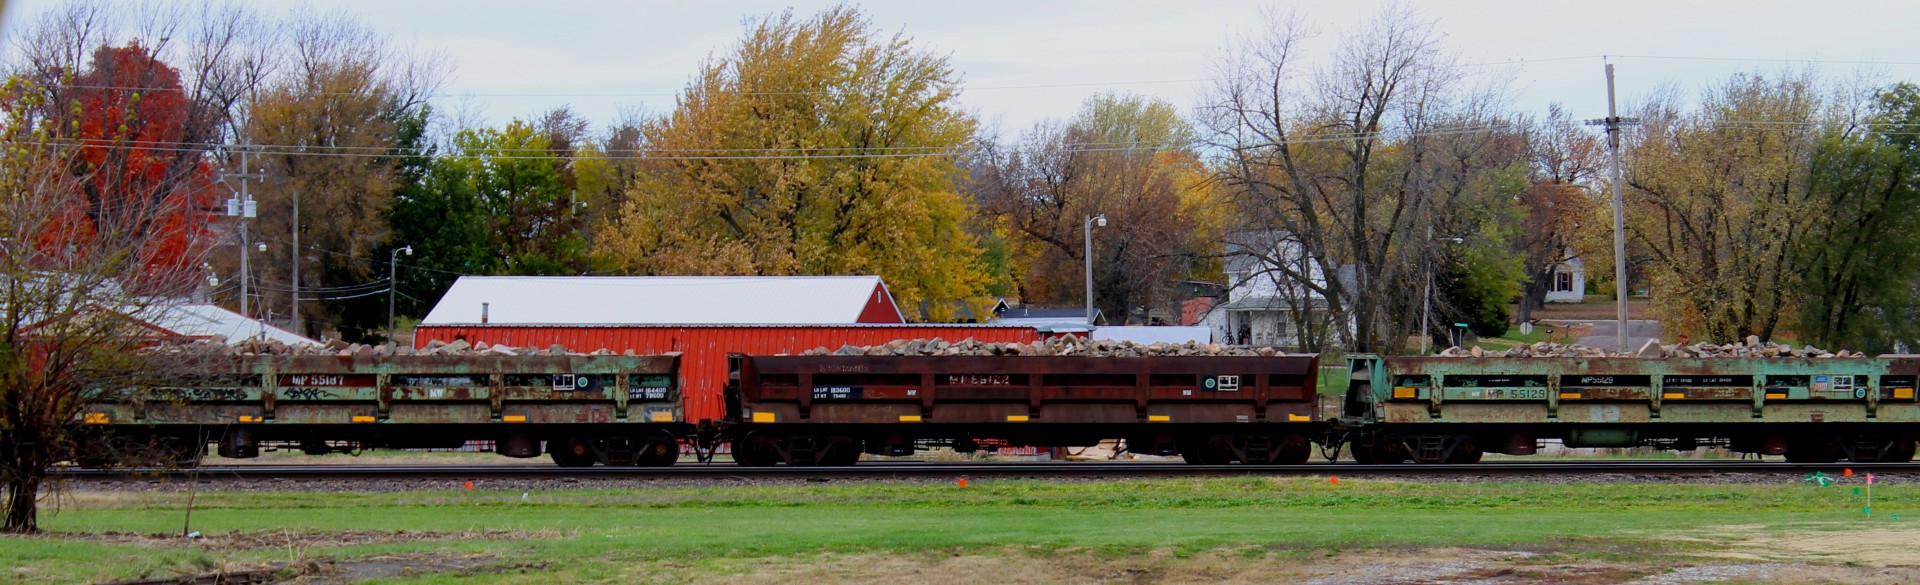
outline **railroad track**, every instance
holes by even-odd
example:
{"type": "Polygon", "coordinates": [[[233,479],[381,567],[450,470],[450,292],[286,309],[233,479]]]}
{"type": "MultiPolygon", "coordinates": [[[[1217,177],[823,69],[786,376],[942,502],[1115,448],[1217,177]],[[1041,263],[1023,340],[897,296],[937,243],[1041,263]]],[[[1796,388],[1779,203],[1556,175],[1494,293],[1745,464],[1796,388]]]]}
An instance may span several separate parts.
{"type": "Polygon", "coordinates": [[[1807,474],[1816,472],[1837,473],[1844,468],[1860,472],[1920,472],[1920,463],[1854,463],[1810,464],[1756,461],[1616,460],[1612,461],[1562,461],[1490,462],[1475,464],[1393,464],[1379,465],[1314,463],[1291,466],[1196,465],[1156,462],[995,463],[991,464],[870,462],[848,467],[741,467],[729,463],[676,465],[672,467],[613,467],[565,468],[549,465],[485,465],[363,466],[331,465],[203,467],[195,470],[71,469],[57,471],[57,477],[79,481],[129,481],[176,480],[194,477],[205,480],[307,480],[352,479],[406,480],[461,479],[629,479],[800,478],[804,479],[997,477],[1004,478],[1110,478],[1220,476],[1423,476],[1629,474],[1696,475],[1735,473],[1807,474]]]}

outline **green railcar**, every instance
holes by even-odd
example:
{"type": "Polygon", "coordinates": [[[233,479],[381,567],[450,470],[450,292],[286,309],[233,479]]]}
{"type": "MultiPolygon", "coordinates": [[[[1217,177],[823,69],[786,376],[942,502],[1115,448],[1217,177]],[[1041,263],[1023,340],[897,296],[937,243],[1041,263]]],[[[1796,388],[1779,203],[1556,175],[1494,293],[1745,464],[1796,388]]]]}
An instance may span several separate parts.
{"type": "Polygon", "coordinates": [[[1356,356],[1348,358],[1350,381],[1341,420],[1356,458],[1375,461],[1476,462],[1483,453],[1532,454],[1540,439],[1557,439],[1569,447],[1617,447],[1648,446],[1686,450],[1705,445],[1722,446],[1736,452],[1786,456],[1789,461],[1905,461],[1913,459],[1920,414],[1914,387],[1920,360],[1897,357],[1826,359],[1457,358],[1356,356]]]}
{"type": "Polygon", "coordinates": [[[475,441],[492,441],[495,452],[512,457],[536,457],[544,451],[562,465],[622,464],[668,465],[678,458],[678,439],[689,434],[679,399],[678,356],[547,356],[433,355],[425,356],[270,356],[209,358],[183,365],[147,384],[114,392],[86,407],[79,422],[96,431],[92,454],[82,449],[81,460],[98,463],[146,445],[163,445],[183,461],[197,458],[200,447],[212,442],[223,457],[256,457],[263,446],[297,448],[312,454],[367,448],[454,448],[475,441]]]}

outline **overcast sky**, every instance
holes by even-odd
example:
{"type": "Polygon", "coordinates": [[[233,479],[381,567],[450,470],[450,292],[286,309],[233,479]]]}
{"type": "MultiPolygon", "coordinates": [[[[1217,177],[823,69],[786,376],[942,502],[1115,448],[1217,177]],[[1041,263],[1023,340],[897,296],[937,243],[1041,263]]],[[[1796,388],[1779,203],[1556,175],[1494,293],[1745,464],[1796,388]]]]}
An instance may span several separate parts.
{"type": "MultiPolygon", "coordinates": [[[[1580,3],[1525,1],[1454,1],[1417,3],[1445,36],[1448,48],[1478,77],[1508,80],[1513,108],[1543,114],[1549,102],[1561,102],[1576,119],[1605,116],[1605,87],[1601,55],[1613,56],[1622,102],[1636,100],[1663,83],[1688,93],[1737,72],[1814,66],[1827,75],[1850,75],[1861,69],[1887,80],[1920,79],[1920,5],[1910,2],[1621,1],[1580,3]]],[[[948,55],[965,82],[962,105],[1004,132],[1015,133],[1043,120],[1070,116],[1084,98],[1101,91],[1124,91],[1159,97],[1188,111],[1203,100],[1222,52],[1237,39],[1262,33],[1265,12],[1296,9],[1322,30],[1315,47],[1322,55],[1342,34],[1381,10],[1379,1],[1278,2],[1135,2],[873,2],[860,5],[878,30],[908,34],[916,46],[948,55]]],[[[601,125],[613,120],[622,107],[663,113],[707,56],[727,53],[751,18],[781,11],[790,3],[757,1],[603,2],[556,0],[517,2],[475,0],[312,0],[310,7],[354,15],[400,44],[445,55],[453,70],[437,102],[442,113],[465,109],[491,125],[565,104],[601,125]]],[[[9,30],[58,2],[47,0],[7,1],[9,30]]],[[[807,2],[790,5],[804,17],[832,4],[807,2]]],[[[264,10],[284,10],[290,3],[262,5],[264,10]]]]}

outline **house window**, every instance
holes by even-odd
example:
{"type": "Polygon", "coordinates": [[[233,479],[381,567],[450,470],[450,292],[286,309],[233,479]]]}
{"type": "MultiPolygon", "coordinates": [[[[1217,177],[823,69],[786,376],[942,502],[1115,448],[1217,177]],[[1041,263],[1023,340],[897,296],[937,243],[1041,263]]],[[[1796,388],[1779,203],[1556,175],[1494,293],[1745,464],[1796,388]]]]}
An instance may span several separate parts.
{"type": "Polygon", "coordinates": [[[1565,292],[1572,291],[1573,285],[1573,276],[1571,272],[1562,270],[1555,270],[1551,291],[1556,292],[1565,292]]]}

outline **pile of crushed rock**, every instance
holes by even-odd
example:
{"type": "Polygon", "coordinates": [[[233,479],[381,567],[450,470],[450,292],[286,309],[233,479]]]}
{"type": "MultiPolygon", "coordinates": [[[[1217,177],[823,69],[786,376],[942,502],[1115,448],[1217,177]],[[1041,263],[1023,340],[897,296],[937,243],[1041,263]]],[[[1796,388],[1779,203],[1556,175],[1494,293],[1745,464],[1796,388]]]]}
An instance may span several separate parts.
{"type": "Polygon", "coordinates": [[[1761,342],[1757,336],[1748,336],[1744,343],[1718,344],[1703,342],[1690,345],[1663,344],[1656,340],[1650,340],[1637,351],[1624,352],[1575,344],[1565,345],[1555,343],[1541,342],[1498,351],[1489,351],[1476,347],[1471,349],[1451,347],[1438,353],[1440,357],[1475,357],[1622,358],[1849,358],[1868,357],[1863,353],[1844,350],[1831,351],[1811,346],[1795,347],[1774,342],[1761,342]]]}
{"type": "Polygon", "coordinates": [[[969,338],[956,342],[950,342],[940,338],[928,339],[898,340],[881,345],[867,346],[844,345],[837,349],[822,347],[802,352],[801,356],[849,355],[894,356],[1073,356],[1106,357],[1191,356],[1274,356],[1286,354],[1269,347],[1241,347],[1199,342],[1171,343],[1160,342],[1143,344],[1128,341],[1088,340],[1079,337],[1063,336],[1028,343],[1010,342],[984,342],[969,338]]]}

